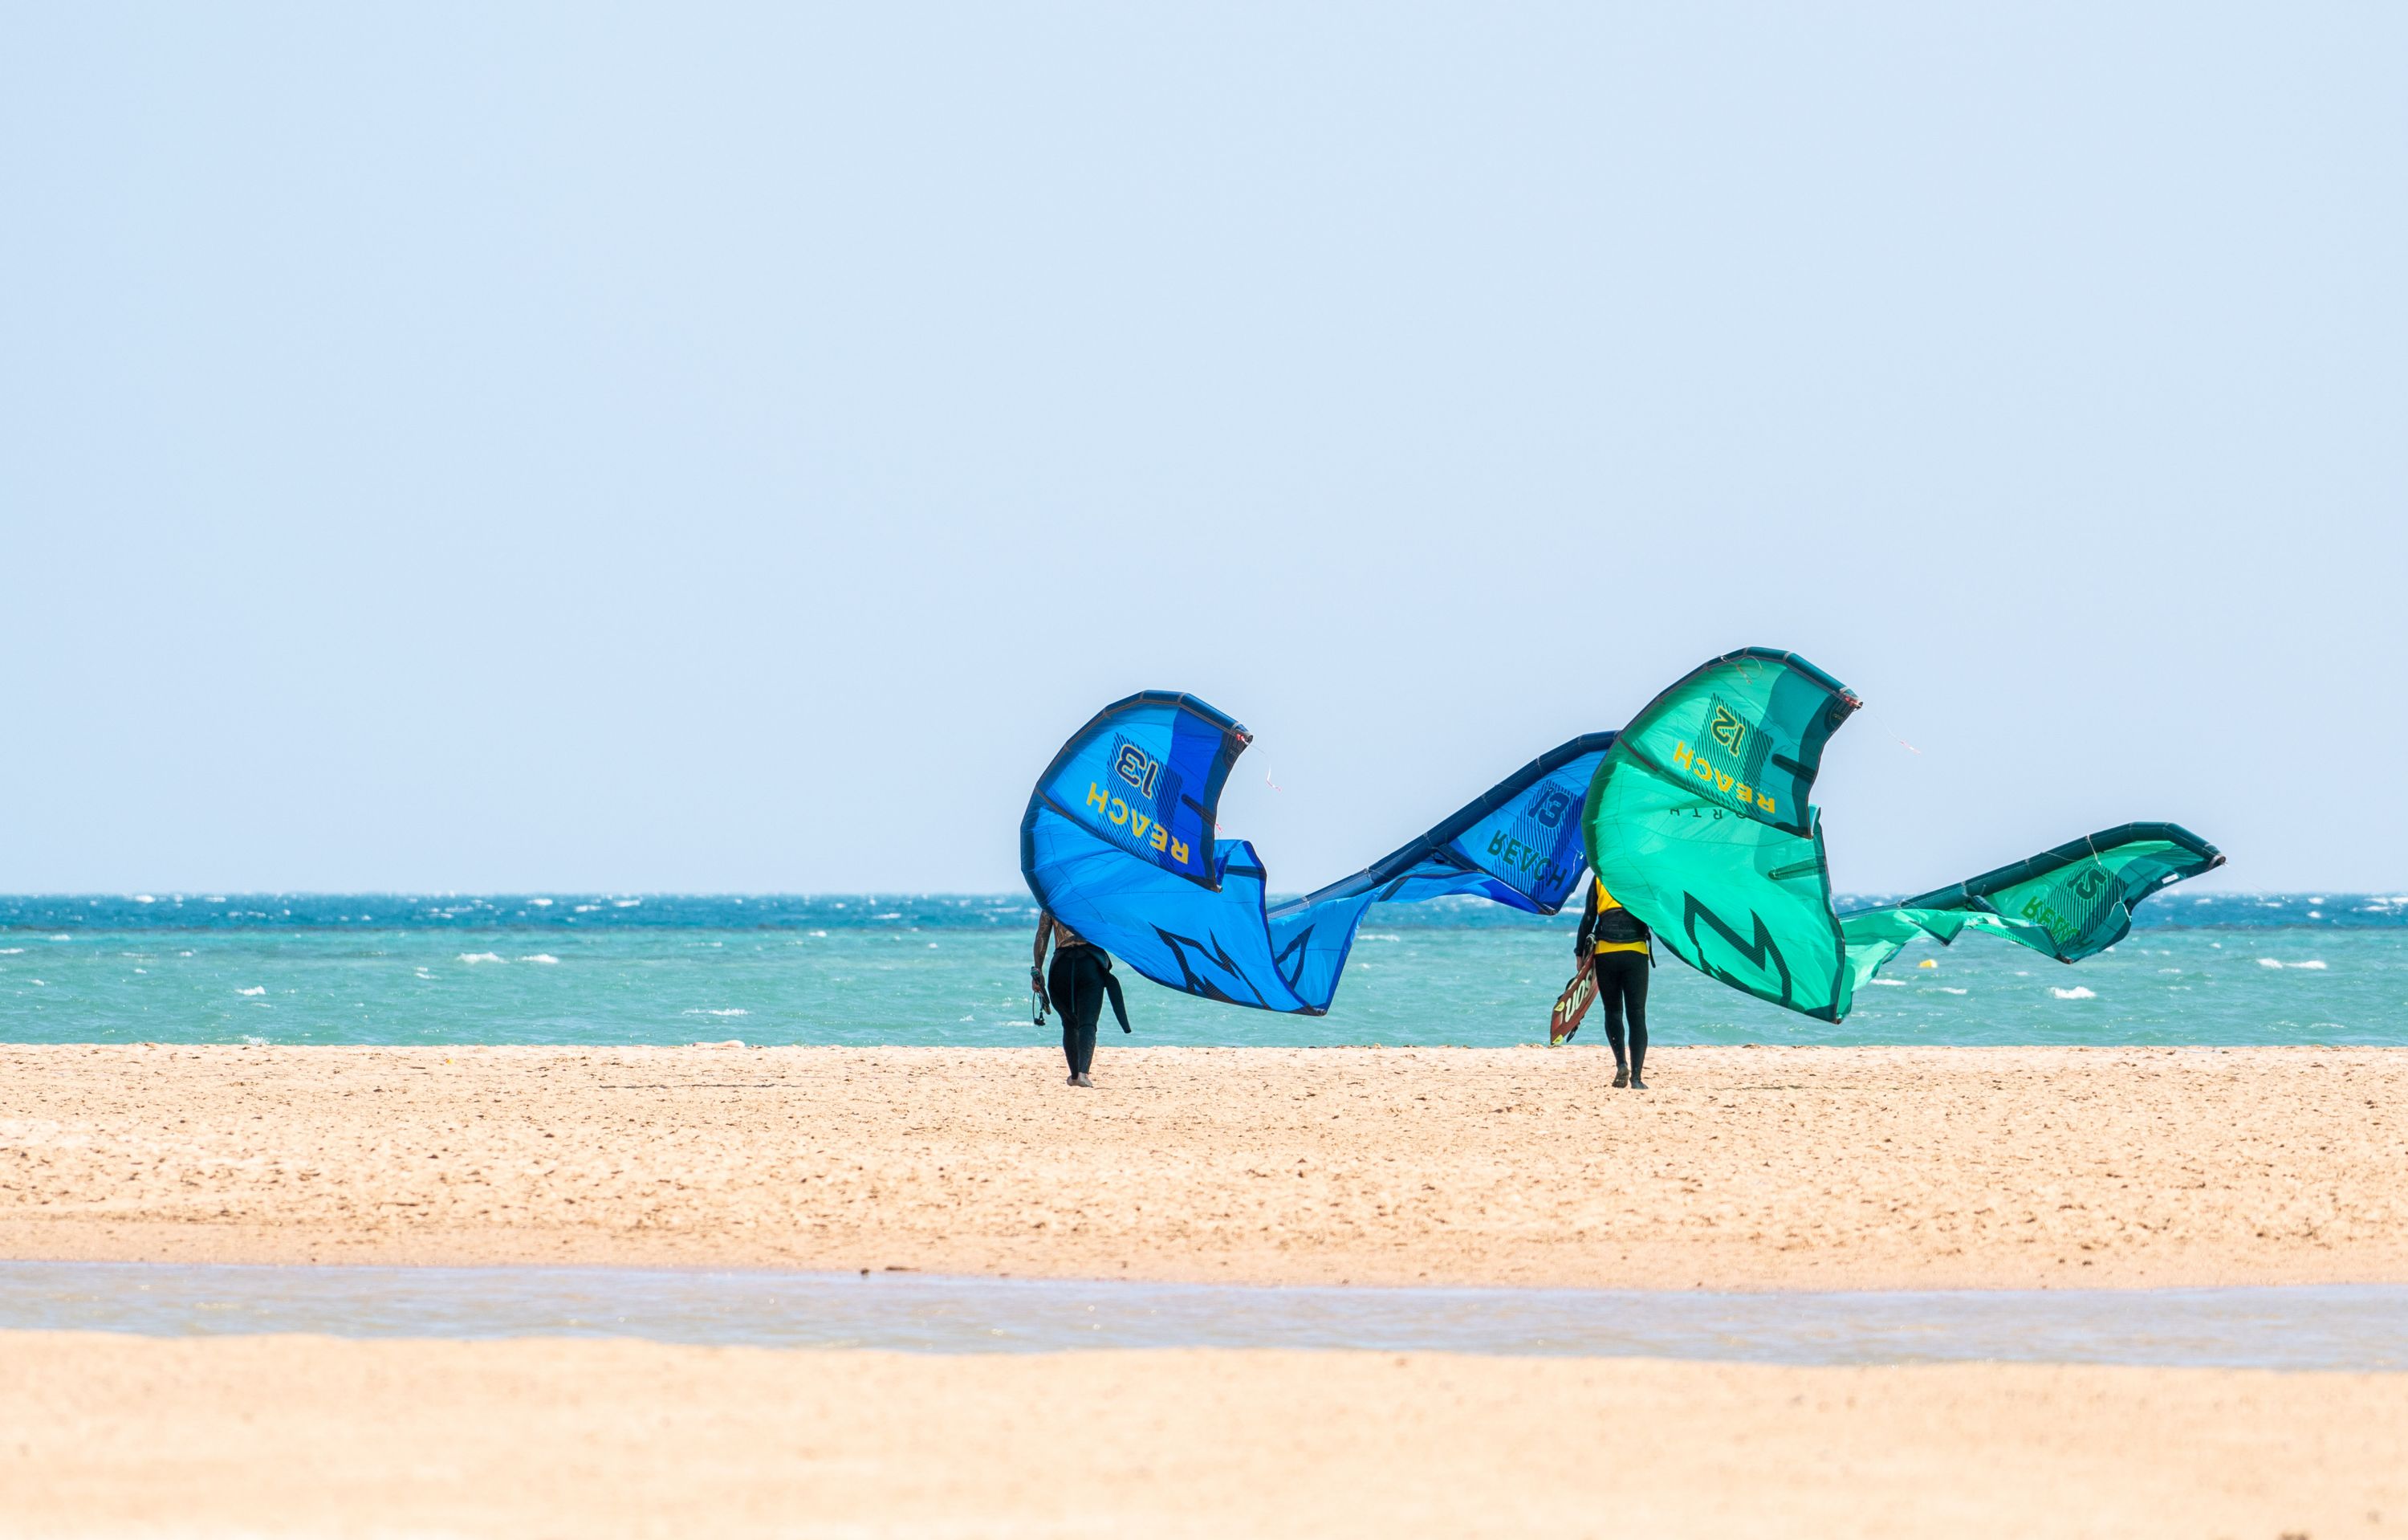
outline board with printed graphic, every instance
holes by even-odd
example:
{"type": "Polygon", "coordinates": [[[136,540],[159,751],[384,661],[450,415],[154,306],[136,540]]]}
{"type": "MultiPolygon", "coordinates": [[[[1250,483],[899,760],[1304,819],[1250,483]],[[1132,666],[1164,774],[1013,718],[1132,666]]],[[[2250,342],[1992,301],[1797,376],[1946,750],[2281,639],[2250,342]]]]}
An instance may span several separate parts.
{"type": "Polygon", "coordinates": [[[1598,993],[1593,958],[1584,958],[1574,975],[1555,1000],[1551,1015],[1549,1033],[1550,1046],[1560,1046],[1570,1042],[1598,993]]]}

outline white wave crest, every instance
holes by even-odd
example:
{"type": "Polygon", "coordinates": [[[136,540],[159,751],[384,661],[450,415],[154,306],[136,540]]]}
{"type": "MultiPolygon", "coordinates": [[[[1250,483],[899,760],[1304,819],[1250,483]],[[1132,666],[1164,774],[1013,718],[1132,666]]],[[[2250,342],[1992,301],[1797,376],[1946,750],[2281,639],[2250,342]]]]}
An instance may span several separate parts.
{"type": "Polygon", "coordinates": [[[557,965],[560,959],[556,957],[549,954],[541,953],[521,957],[517,960],[521,962],[544,965],[557,965]]]}
{"type": "Polygon", "coordinates": [[[699,1008],[690,1008],[681,1014],[686,1015],[705,1015],[718,1017],[739,1017],[749,1015],[749,1011],[743,1008],[710,1009],[699,1008]]]}
{"type": "Polygon", "coordinates": [[[491,952],[459,954],[457,960],[465,964],[500,963],[506,960],[498,955],[491,952]]]}
{"type": "Polygon", "coordinates": [[[549,898],[535,898],[528,900],[531,907],[551,907],[556,901],[549,898]]]}
{"type": "Polygon", "coordinates": [[[1872,986],[1905,987],[1905,982],[1900,980],[1875,977],[1868,981],[1872,986]]]}
{"type": "Polygon", "coordinates": [[[1956,996],[1965,996],[1969,991],[1962,987],[1943,986],[1938,986],[1941,992],[1946,993],[1956,996]]]}
{"type": "Polygon", "coordinates": [[[2325,971],[2329,965],[2322,959],[2309,959],[2293,962],[2286,962],[2280,959],[2261,957],[2257,959],[2259,966],[2277,970],[2286,968],[2298,970],[2325,971]]]}
{"type": "Polygon", "coordinates": [[[236,990],[237,995],[245,997],[255,997],[264,996],[266,992],[265,986],[251,986],[236,990]]]}
{"type": "Polygon", "coordinates": [[[2054,997],[2060,1000],[2088,1000],[2097,998],[2095,992],[2085,986],[2076,986],[2071,988],[2051,987],[2051,992],[2054,997]]]}

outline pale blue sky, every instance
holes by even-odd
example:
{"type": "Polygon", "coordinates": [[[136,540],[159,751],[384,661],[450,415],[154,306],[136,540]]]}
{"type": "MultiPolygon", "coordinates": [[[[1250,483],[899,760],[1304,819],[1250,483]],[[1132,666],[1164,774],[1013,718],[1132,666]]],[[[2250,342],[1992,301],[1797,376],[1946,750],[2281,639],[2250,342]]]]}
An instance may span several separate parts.
{"type": "Polygon", "coordinates": [[[2408,557],[2408,7],[11,7],[0,20],[0,634],[6,652],[0,890],[1013,887],[1018,812],[1051,750],[1099,703],[1142,686],[1195,690],[1256,729],[1223,813],[1295,890],[1361,866],[1557,740],[1618,723],[1685,667],[1743,643],[1799,649],[1866,697],[1821,785],[1835,878],[1850,889],[1931,885],[2122,819],[2179,819],[2227,848],[2236,886],[2408,889],[2408,734],[2397,683],[2408,557]]]}

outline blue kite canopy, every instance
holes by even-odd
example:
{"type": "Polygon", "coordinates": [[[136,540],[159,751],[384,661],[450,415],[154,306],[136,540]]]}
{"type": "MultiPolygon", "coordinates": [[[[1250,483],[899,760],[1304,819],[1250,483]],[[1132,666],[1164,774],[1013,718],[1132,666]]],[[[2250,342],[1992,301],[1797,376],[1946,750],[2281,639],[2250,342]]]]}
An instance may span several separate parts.
{"type": "Polygon", "coordinates": [[[1309,1015],[1326,1013],[1360,922],[1370,905],[1467,894],[1541,915],[1557,913],[1584,871],[1579,814],[1589,781],[1614,737],[1610,731],[1584,735],[1543,755],[1419,838],[1357,874],[1276,907],[1265,907],[1266,872],[1249,842],[1217,839],[1214,818],[1227,774],[1252,736],[1231,718],[1191,695],[1143,691],[1105,708],[1065,744],[1038,782],[1022,824],[1022,871],[1039,902],[1075,931],[1159,984],[1226,1003],[1309,1015]]]}

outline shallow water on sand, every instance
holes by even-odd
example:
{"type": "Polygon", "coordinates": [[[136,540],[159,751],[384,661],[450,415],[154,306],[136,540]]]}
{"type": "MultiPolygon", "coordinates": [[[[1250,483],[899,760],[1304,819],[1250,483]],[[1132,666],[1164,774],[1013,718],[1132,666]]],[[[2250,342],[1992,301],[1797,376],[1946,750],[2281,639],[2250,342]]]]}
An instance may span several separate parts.
{"type": "Polygon", "coordinates": [[[136,1263],[0,1262],[0,1330],[80,1330],[171,1336],[310,1332],[350,1337],[498,1338],[534,1336],[626,1337],[691,1344],[944,1352],[1034,1352],[1103,1348],[1257,1347],[1714,1360],[1813,1365],[1991,1360],[2364,1371],[2408,1371],[2408,1285],[2192,1289],[1808,1293],[1735,1293],[1492,1288],[1285,1288],[636,1269],[197,1266],[136,1263]]]}
{"type": "MultiPolygon", "coordinates": [[[[1051,1041],[1058,1029],[1032,1027],[1025,984],[1033,911],[1025,896],[795,898],[547,896],[472,899],[363,895],[173,897],[0,899],[0,1041],[325,1043],[793,1043],[1003,1045],[1051,1041]]],[[[2408,1043],[2408,900],[2341,895],[2174,897],[2143,908],[2133,935],[2109,952],[2071,968],[1990,937],[1970,936],[1950,949],[1920,943],[1891,964],[1837,1028],[1780,1011],[1668,963],[1653,973],[1651,1016],[1659,1041],[1733,1043],[2408,1043]]],[[[1188,998],[1128,975],[1136,1042],[1197,1045],[1504,1044],[1542,1040],[1547,1011],[1570,967],[1571,918],[1534,919],[1478,902],[1375,908],[1357,943],[1331,1015],[1320,1019],[1242,1011],[1188,998]]]]}

